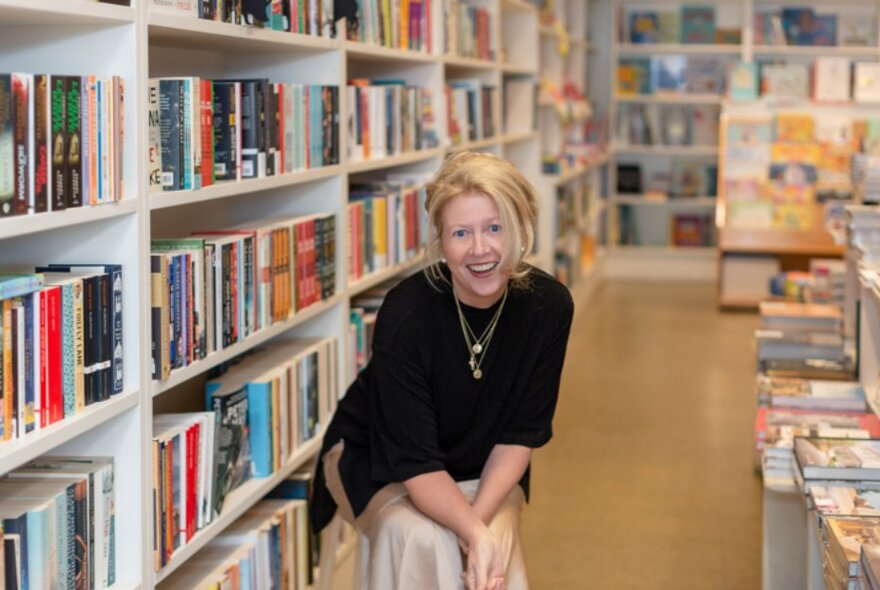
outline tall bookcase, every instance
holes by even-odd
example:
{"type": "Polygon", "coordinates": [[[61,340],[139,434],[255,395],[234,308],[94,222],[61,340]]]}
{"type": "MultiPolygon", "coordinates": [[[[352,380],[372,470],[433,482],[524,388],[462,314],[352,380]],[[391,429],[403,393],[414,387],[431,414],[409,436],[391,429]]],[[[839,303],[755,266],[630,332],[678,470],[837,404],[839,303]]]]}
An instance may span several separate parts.
{"type": "MultiPolygon", "coordinates": [[[[207,372],[239,354],[278,337],[336,336],[342,344],[347,339],[350,299],[386,279],[416,270],[421,260],[410,261],[351,282],[348,278],[346,214],[349,184],[390,172],[433,172],[451,150],[469,148],[489,151],[509,159],[541,188],[542,205],[538,249],[530,260],[552,273],[555,195],[540,172],[542,140],[533,87],[539,75],[538,46],[546,43],[535,6],[522,0],[487,0],[479,4],[491,12],[495,59],[483,60],[366,45],[362,43],[230,25],[152,11],[148,0],[133,0],[130,8],[85,0],[0,0],[0,72],[118,75],[124,77],[124,197],[119,203],[0,219],[0,269],[22,269],[53,262],[121,263],[124,277],[124,393],[22,439],[0,444],[0,476],[45,453],[111,455],[115,458],[117,570],[116,589],[154,589],[282,479],[316,454],[320,440],[309,442],[273,477],[251,480],[228,496],[221,515],[178,551],[164,568],[154,573],[152,560],[151,457],[152,418],[157,413],[200,409],[207,372]],[[150,239],[187,236],[191,231],[226,227],[253,220],[326,211],[336,216],[336,294],[203,360],[172,372],[164,382],[151,379],[150,274],[150,239]],[[205,78],[267,78],[279,82],[340,86],[340,164],[286,175],[217,184],[198,190],[151,193],[147,173],[147,79],[162,76],[197,76],[205,78]],[[347,81],[356,78],[394,78],[431,89],[440,147],[354,163],[346,153],[348,104],[344,101],[347,81]],[[495,135],[483,140],[450,146],[443,89],[448,79],[475,78],[498,89],[494,97],[495,135]],[[516,79],[531,82],[531,92],[520,86],[515,100],[505,100],[505,81],[516,79]],[[521,120],[535,121],[523,129],[521,120]]],[[[568,22],[586,23],[586,4],[572,0],[568,22]]],[[[337,373],[343,392],[346,386],[347,348],[343,345],[337,373]]],[[[585,55],[587,47],[582,31],[573,37],[573,46],[585,55]]],[[[584,69],[583,59],[571,63],[573,69],[584,69]]]]}

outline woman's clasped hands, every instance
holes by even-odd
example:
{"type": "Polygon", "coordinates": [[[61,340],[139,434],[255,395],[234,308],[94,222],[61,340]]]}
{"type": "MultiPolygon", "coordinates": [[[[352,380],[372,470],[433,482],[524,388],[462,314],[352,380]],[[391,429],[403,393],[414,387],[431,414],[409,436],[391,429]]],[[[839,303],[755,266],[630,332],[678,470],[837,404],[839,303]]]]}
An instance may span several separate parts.
{"type": "Polygon", "coordinates": [[[502,553],[501,545],[495,538],[487,526],[483,526],[476,529],[469,542],[462,541],[461,544],[466,556],[466,566],[462,576],[467,590],[505,590],[504,572],[503,565],[504,561],[502,553]]]}

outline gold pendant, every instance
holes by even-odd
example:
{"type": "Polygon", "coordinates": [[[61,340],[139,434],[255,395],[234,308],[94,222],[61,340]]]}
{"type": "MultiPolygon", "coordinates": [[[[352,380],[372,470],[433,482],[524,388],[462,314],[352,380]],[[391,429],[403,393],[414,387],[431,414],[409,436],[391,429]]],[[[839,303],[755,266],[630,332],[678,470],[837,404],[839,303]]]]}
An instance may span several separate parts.
{"type": "Polygon", "coordinates": [[[472,346],[472,350],[474,354],[479,354],[482,352],[483,348],[481,344],[480,343],[476,343],[472,346]]]}
{"type": "Polygon", "coordinates": [[[482,373],[481,369],[478,368],[473,371],[473,377],[477,380],[481,379],[482,375],[482,373]]]}

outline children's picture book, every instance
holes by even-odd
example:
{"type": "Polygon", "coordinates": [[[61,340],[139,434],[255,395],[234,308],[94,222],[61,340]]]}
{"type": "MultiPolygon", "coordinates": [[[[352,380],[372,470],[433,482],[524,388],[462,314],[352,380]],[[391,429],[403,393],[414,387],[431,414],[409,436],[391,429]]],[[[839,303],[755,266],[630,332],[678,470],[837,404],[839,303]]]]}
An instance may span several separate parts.
{"type": "Polygon", "coordinates": [[[636,11],[629,14],[629,22],[630,42],[636,44],[657,43],[659,40],[659,35],[660,25],[657,12],[651,11],[636,11]]]}
{"type": "Polygon", "coordinates": [[[810,74],[807,64],[793,64],[772,64],[764,65],[761,69],[762,95],[769,99],[779,101],[801,101],[809,98],[810,74]]]}
{"type": "Polygon", "coordinates": [[[678,247],[697,247],[706,246],[711,244],[712,228],[712,215],[688,213],[677,213],[672,216],[671,220],[670,239],[671,245],[678,247]]]}
{"type": "Polygon", "coordinates": [[[837,38],[839,45],[849,47],[864,47],[876,45],[876,18],[857,13],[842,13],[838,19],[838,27],[837,38]]]}
{"type": "Polygon", "coordinates": [[[680,16],[678,11],[667,10],[658,13],[659,29],[659,42],[665,44],[676,44],[680,42],[680,16]]]}
{"type": "Polygon", "coordinates": [[[813,21],[812,42],[812,46],[837,46],[837,15],[833,14],[816,14],[813,21]]]}
{"type": "Polygon", "coordinates": [[[677,93],[685,92],[686,88],[686,84],[685,75],[688,68],[688,61],[686,57],[678,55],[664,55],[651,57],[651,87],[654,93],[670,92],[677,93]]]}
{"type": "Polygon", "coordinates": [[[688,145],[692,144],[692,108],[686,105],[661,105],[659,115],[661,135],[660,139],[663,145],[673,145],[677,146],[688,145]]]}
{"type": "Polygon", "coordinates": [[[641,166],[637,164],[617,164],[617,192],[623,194],[638,194],[642,193],[642,175],[641,166]]]}
{"type": "Polygon", "coordinates": [[[855,67],[853,90],[853,99],[858,103],[880,103],[880,63],[872,62],[856,62],[855,67]]]}
{"type": "Polygon", "coordinates": [[[842,57],[825,57],[817,57],[814,65],[813,88],[813,101],[827,103],[845,103],[850,101],[850,94],[852,83],[852,67],[848,58],[842,57]]]}
{"type": "Polygon", "coordinates": [[[681,42],[684,44],[711,44],[715,42],[715,31],[716,27],[715,14],[715,7],[710,5],[701,6],[697,5],[686,5],[681,7],[681,42]]]}
{"type": "Polygon", "coordinates": [[[729,72],[728,80],[728,96],[732,101],[741,102],[753,101],[759,99],[758,66],[752,62],[740,62],[732,65],[729,72]]]}
{"type": "Polygon", "coordinates": [[[815,13],[812,8],[795,7],[786,7],[781,10],[781,14],[782,24],[786,40],[788,45],[808,46],[813,44],[813,36],[815,13]]]}
{"type": "Polygon", "coordinates": [[[617,93],[623,96],[628,96],[647,95],[651,93],[651,81],[650,77],[651,67],[651,62],[650,58],[621,58],[617,68],[617,93]]]}
{"type": "Polygon", "coordinates": [[[670,197],[675,198],[691,198],[699,196],[703,193],[704,185],[704,164],[701,160],[681,159],[674,159],[671,166],[670,197]]]}
{"type": "Polygon", "coordinates": [[[712,94],[721,95],[724,90],[724,81],[726,73],[726,63],[716,57],[692,56],[687,59],[687,64],[684,74],[686,92],[697,94],[712,94]]]}
{"type": "Polygon", "coordinates": [[[814,141],[814,130],[815,120],[813,116],[805,113],[778,113],[775,117],[775,141],[783,143],[808,143],[814,141]]]}
{"type": "Polygon", "coordinates": [[[720,116],[719,107],[712,105],[695,105],[690,108],[691,126],[691,138],[690,142],[692,145],[707,146],[717,146],[719,138],[719,122],[720,116]]]}

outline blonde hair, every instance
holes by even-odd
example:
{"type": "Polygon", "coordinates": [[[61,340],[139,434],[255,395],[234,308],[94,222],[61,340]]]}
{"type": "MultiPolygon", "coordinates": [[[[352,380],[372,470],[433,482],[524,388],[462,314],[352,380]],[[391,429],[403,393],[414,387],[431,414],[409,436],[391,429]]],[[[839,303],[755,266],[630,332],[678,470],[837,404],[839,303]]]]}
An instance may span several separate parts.
{"type": "Polygon", "coordinates": [[[434,177],[426,186],[426,207],[428,223],[426,274],[430,282],[446,282],[446,277],[442,274],[440,266],[442,255],[442,214],[445,207],[453,198],[465,193],[478,193],[487,197],[495,203],[499,211],[505,238],[505,247],[502,253],[501,268],[509,274],[512,286],[526,286],[529,268],[524,261],[525,255],[533,249],[538,214],[537,193],[533,186],[512,163],[489,153],[480,153],[469,151],[460,151],[449,156],[434,177]]]}

